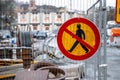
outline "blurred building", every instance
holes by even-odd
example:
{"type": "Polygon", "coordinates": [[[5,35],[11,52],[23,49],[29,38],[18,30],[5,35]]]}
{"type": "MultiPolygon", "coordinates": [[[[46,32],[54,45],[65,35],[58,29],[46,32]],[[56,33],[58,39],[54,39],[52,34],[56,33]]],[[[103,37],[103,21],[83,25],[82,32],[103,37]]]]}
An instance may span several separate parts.
{"type": "Polygon", "coordinates": [[[24,31],[29,30],[41,30],[47,32],[47,31],[50,32],[55,29],[57,29],[67,20],[73,17],[82,17],[84,16],[84,12],[80,11],[82,12],[78,11],[80,12],[73,11],[69,11],[64,7],[59,7],[48,5],[37,5],[35,4],[35,0],[30,0],[30,3],[23,4],[19,5],[18,9],[17,7],[18,14],[17,12],[18,18],[18,27],[19,29],[24,31]]]}

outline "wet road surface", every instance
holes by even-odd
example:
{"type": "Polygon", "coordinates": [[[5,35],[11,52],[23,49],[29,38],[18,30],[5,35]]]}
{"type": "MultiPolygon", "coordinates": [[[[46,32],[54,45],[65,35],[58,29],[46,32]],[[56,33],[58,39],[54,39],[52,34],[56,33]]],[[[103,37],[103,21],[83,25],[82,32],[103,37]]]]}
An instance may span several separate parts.
{"type": "Polygon", "coordinates": [[[107,49],[107,59],[108,67],[107,72],[108,76],[107,80],[120,80],[120,48],[110,47],[108,48],[107,49]]]}

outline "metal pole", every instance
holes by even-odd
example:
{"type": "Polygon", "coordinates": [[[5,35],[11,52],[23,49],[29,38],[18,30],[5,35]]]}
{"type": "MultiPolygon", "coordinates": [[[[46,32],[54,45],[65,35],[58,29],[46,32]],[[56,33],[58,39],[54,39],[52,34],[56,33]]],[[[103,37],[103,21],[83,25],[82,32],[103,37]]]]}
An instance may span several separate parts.
{"type": "Polygon", "coordinates": [[[96,23],[96,7],[94,7],[94,13],[93,14],[94,16],[93,21],[95,25],[96,23]]]}
{"type": "MultiPolygon", "coordinates": [[[[96,75],[97,69],[96,70],[97,62],[97,55],[95,55],[94,60],[94,70],[95,68],[94,73],[94,80],[98,79],[97,78],[96,76],[98,75],[96,75]]],[[[97,24],[96,17],[96,7],[94,5],[94,11],[93,16],[94,16],[93,20],[94,24],[97,24]]]]}
{"type": "Polygon", "coordinates": [[[52,18],[51,16],[52,20],[52,32],[54,28],[55,30],[55,18],[54,14],[56,13],[53,13],[51,14],[52,18]]]}
{"type": "Polygon", "coordinates": [[[104,17],[103,22],[104,36],[104,47],[103,45],[104,49],[103,54],[104,52],[103,60],[103,64],[105,64],[106,66],[103,67],[104,70],[103,71],[104,76],[103,74],[103,80],[107,80],[107,58],[106,49],[106,33],[107,35],[106,28],[106,23],[107,19],[106,8],[106,0],[103,0],[103,19],[104,17]]]}
{"type": "Polygon", "coordinates": [[[94,6],[100,2],[100,0],[99,0],[95,2],[91,7],[87,9],[87,15],[90,9],[91,10],[94,6]]]}
{"type": "Polygon", "coordinates": [[[4,24],[3,20],[4,18],[3,11],[2,13],[2,17],[1,15],[2,19],[1,30],[3,30],[4,24]]]}
{"type": "Polygon", "coordinates": [[[70,10],[72,10],[72,0],[70,0],[70,10]]]}
{"type": "Polygon", "coordinates": [[[29,17],[28,27],[28,31],[32,30],[31,29],[30,27],[31,19],[31,15],[30,17],[31,12],[30,9],[28,13],[29,17]]]}
{"type": "MultiPolygon", "coordinates": [[[[42,18],[43,14],[41,10],[42,7],[39,7],[39,22],[40,28],[38,29],[42,30],[42,26],[43,26],[42,22],[43,16],[42,18]]],[[[42,0],[41,4],[38,4],[42,6],[43,5],[43,1],[42,0]]]]}
{"type": "MultiPolygon", "coordinates": [[[[101,50],[102,52],[101,46],[97,54],[97,63],[98,75],[98,80],[101,80],[101,68],[98,66],[101,65],[101,50]]],[[[102,31],[102,10],[101,12],[102,8],[102,0],[100,0],[99,4],[100,2],[99,9],[99,24],[98,24],[100,32],[103,32],[102,31]]],[[[101,34],[102,34],[103,33],[101,33],[101,34]]],[[[102,35],[101,36],[102,38],[102,35]]]]}

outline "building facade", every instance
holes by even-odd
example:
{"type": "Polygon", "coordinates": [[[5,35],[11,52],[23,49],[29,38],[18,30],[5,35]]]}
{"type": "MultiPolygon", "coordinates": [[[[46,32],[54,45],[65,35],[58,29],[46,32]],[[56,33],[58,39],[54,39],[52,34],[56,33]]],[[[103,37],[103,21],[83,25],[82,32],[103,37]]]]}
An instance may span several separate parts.
{"type": "Polygon", "coordinates": [[[31,4],[23,4],[19,6],[17,16],[18,14],[18,27],[21,31],[25,31],[29,30],[33,31],[34,30],[39,30],[47,32],[51,32],[56,29],[57,29],[66,21],[71,18],[76,17],[84,17],[84,12],[79,13],[79,14],[75,12],[71,11],[66,11],[68,10],[64,7],[57,7],[49,5],[37,5],[35,4],[35,0],[31,0],[30,3],[31,4]]]}

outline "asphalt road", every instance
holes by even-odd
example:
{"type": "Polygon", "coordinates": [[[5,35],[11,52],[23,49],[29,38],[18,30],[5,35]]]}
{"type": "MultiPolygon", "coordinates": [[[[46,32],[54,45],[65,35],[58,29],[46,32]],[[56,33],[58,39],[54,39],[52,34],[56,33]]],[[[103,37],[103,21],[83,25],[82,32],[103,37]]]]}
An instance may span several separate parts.
{"type": "Polygon", "coordinates": [[[110,47],[108,48],[107,49],[107,61],[108,65],[107,72],[108,76],[107,80],[120,80],[120,48],[110,47]]]}

